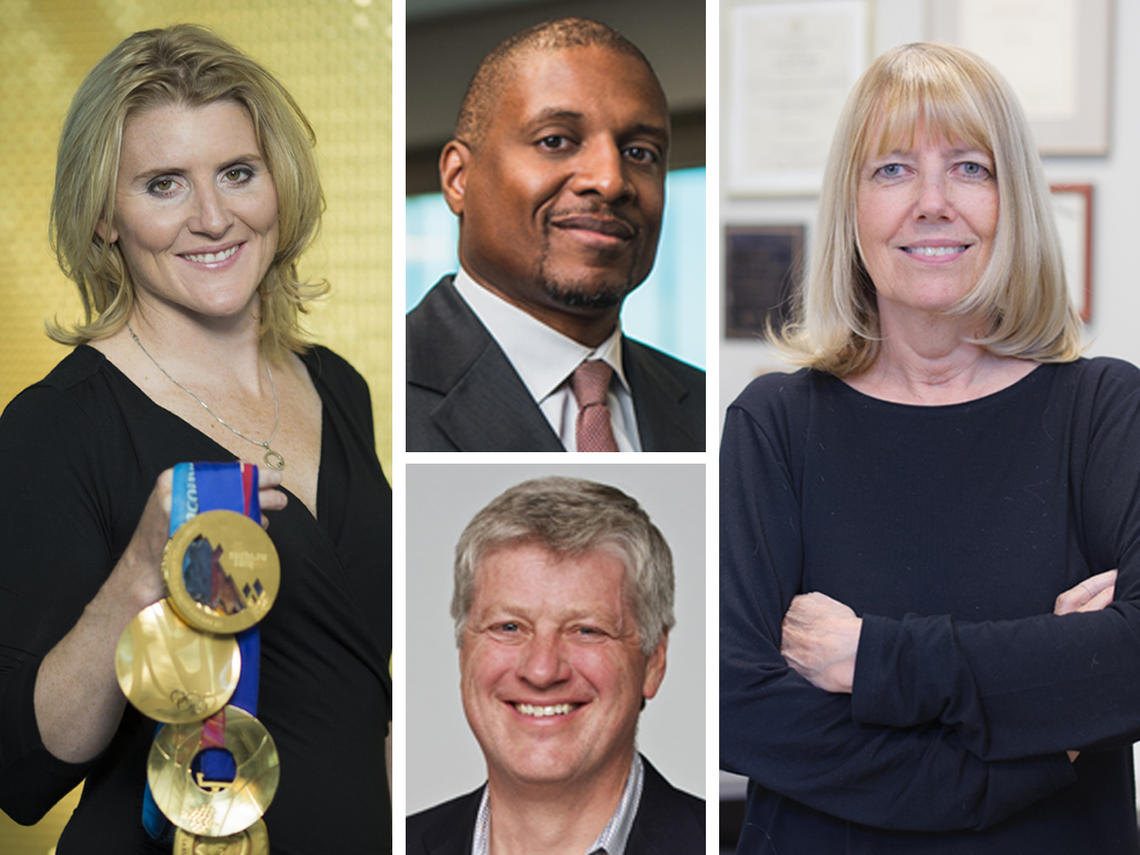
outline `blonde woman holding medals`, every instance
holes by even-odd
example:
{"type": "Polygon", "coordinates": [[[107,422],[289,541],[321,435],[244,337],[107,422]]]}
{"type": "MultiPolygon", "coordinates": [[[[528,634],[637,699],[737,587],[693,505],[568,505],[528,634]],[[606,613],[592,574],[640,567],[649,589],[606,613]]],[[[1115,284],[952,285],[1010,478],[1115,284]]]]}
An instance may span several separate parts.
{"type": "Polygon", "coordinates": [[[42,381],[15,398],[0,420],[0,536],[5,550],[0,595],[0,807],[20,822],[33,822],[83,778],[84,793],[56,852],[268,851],[277,854],[343,852],[390,852],[390,804],[383,753],[390,714],[390,492],[375,454],[368,391],[363,379],[334,353],[303,341],[296,319],[321,288],[299,281],[294,263],[317,231],[322,204],[310,127],[289,94],[260,66],[204,29],[182,26],[134,34],[96,65],[76,94],[61,134],[51,228],[62,268],[79,286],[86,320],[71,330],[55,325],[49,334],[75,349],[42,381]],[[161,634],[192,622],[197,585],[220,615],[251,614],[250,603],[272,604],[253,628],[205,625],[187,630],[197,658],[159,673],[163,655],[137,622],[154,613],[161,634]],[[268,525],[270,546],[255,539],[222,549],[206,523],[212,508],[229,508],[268,525]],[[198,826],[170,807],[168,788],[174,778],[205,814],[234,814],[233,800],[249,796],[256,812],[237,823],[198,826]],[[205,674],[232,695],[211,743],[201,685],[168,686],[162,676],[193,682],[205,674]],[[232,781],[189,764],[185,727],[201,734],[201,746],[230,751],[232,781]],[[279,585],[252,565],[274,550],[280,559],[279,585]],[[273,773],[273,793],[249,770],[253,755],[273,773]],[[163,553],[170,535],[184,550],[163,572],[163,553]],[[159,695],[177,699],[173,713],[148,706],[159,695]],[[216,641],[223,653],[202,653],[216,641]]]}

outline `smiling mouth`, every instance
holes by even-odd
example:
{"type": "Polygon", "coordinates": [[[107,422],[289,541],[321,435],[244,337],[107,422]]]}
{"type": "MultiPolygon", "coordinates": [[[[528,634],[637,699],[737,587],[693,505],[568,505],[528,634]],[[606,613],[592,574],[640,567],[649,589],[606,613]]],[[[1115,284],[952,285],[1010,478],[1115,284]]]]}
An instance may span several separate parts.
{"type": "Polygon", "coordinates": [[[226,249],[217,252],[197,253],[182,253],[181,256],[192,262],[204,264],[214,264],[225,261],[233,256],[240,248],[242,244],[236,244],[226,249]]]}
{"type": "Polygon", "coordinates": [[[616,217],[591,214],[574,214],[559,217],[551,221],[552,226],[559,229],[578,230],[594,232],[611,237],[627,240],[632,239],[636,234],[636,230],[631,224],[624,220],[616,217]]]}
{"type": "Polygon", "coordinates": [[[906,247],[902,247],[904,252],[911,255],[916,255],[924,257],[936,257],[947,256],[962,253],[968,249],[970,245],[958,245],[956,246],[946,246],[906,247]]]}
{"type": "Polygon", "coordinates": [[[562,715],[566,715],[575,710],[582,705],[567,703],[543,706],[524,703],[517,703],[512,706],[521,714],[532,717],[541,718],[562,715]]]}

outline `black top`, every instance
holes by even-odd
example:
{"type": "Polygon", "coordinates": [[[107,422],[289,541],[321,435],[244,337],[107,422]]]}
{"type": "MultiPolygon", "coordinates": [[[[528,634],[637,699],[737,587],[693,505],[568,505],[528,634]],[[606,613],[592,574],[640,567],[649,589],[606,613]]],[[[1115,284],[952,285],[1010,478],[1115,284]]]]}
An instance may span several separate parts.
{"type": "MultiPolygon", "coordinates": [[[[148,839],[140,821],[146,758],[156,725],[128,706],[111,745],[91,763],[74,765],[55,760],[42,745],[33,713],[33,685],[39,662],[76,621],[127,546],[158,473],[181,461],[232,461],[233,455],[184,421],[154,403],[97,350],[79,346],[44,379],[15,398],[0,418],[0,719],[0,807],[19,822],[33,822],[86,775],[82,798],[59,843],[59,854],[169,852],[148,839]]],[[[316,520],[295,496],[283,511],[269,513],[270,533],[281,559],[282,588],[273,609],[263,622],[259,716],[277,743],[281,766],[280,786],[265,818],[274,855],[390,852],[391,824],[383,746],[392,707],[388,663],[391,646],[391,494],[374,451],[371,408],[366,383],[348,364],[327,349],[316,347],[302,357],[322,401],[322,434],[316,520]]]]}
{"type": "MultiPolygon", "coordinates": [[[[703,800],[675,788],[642,756],[644,775],[642,793],[623,855],[699,855],[705,851],[705,804],[703,800]]],[[[475,824],[485,785],[472,792],[407,817],[406,852],[410,855],[471,855],[475,824]]]]}
{"type": "Polygon", "coordinates": [[[967,404],[927,407],[892,404],[863,395],[832,376],[810,371],[759,378],[728,411],[722,450],[721,547],[721,765],[752,778],[741,852],[914,853],[1138,853],[1130,742],[1140,737],[1140,371],[1118,360],[1096,359],[1039,367],[1008,389],[967,404]],[[864,619],[852,695],[824,693],[793,672],[779,654],[781,620],[794,594],[818,590],[852,606],[864,619]],[[1119,567],[1115,602],[1099,613],[1053,617],[1054,597],[1093,573],[1119,567]],[[1072,765],[1064,750],[1082,750],[1072,765]]]}

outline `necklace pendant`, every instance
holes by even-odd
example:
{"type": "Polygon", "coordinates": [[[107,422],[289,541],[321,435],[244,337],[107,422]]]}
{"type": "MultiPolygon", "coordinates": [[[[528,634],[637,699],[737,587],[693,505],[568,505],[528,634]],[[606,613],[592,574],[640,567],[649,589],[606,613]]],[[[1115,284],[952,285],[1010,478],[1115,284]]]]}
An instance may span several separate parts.
{"type": "Polygon", "coordinates": [[[274,470],[280,471],[285,468],[285,462],[283,456],[278,452],[268,447],[263,457],[263,460],[266,466],[274,470]]]}

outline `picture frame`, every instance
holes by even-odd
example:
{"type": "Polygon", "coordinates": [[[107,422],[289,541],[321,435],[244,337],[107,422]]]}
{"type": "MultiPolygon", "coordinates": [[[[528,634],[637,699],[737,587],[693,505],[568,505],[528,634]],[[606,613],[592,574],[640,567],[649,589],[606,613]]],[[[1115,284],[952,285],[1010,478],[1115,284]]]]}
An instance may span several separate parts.
{"type": "Polygon", "coordinates": [[[1073,184],[1050,184],[1054,213],[1062,246],[1065,270],[1070,292],[1082,321],[1088,323],[1092,316],[1093,277],[1092,271],[1093,221],[1093,185],[1086,183],[1073,184]]]}
{"type": "Polygon", "coordinates": [[[726,192],[736,196],[811,196],[819,193],[829,146],[845,97],[867,64],[870,44],[870,0],[736,0],[723,17],[722,41],[727,89],[724,104],[727,134],[722,142],[726,192]]]}
{"type": "Polygon", "coordinates": [[[728,339],[755,339],[767,337],[769,327],[777,330],[789,317],[793,290],[803,270],[806,227],[802,224],[777,224],[773,225],[725,225],[724,248],[725,262],[724,336],[728,339]]]}
{"type": "Polygon", "coordinates": [[[1110,70],[1112,66],[1112,0],[926,0],[927,35],[930,40],[953,43],[968,48],[994,64],[1008,80],[1020,99],[1034,132],[1041,155],[1105,155],[1110,150],[1110,70]]]}

